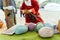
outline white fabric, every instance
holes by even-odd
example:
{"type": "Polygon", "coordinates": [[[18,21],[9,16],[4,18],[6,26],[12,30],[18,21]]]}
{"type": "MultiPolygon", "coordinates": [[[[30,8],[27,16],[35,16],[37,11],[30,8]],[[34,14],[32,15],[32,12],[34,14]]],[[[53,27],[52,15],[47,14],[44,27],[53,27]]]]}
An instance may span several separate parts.
{"type": "Polygon", "coordinates": [[[39,4],[41,4],[46,1],[48,0],[37,0],[39,4]]]}
{"type": "Polygon", "coordinates": [[[52,29],[48,27],[42,27],[39,31],[39,35],[42,37],[52,37],[54,33],[53,29],[52,29]]]}
{"type": "Polygon", "coordinates": [[[7,7],[3,7],[3,9],[7,9],[7,7]]]}
{"type": "Polygon", "coordinates": [[[31,0],[27,0],[29,1],[25,1],[25,3],[27,6],[31,6],[31,0]]]}
{"type": "Polygon", "coordinates": [[[2,34],[6,34],[11,35],[15,32],[14,31],[16,25],[14,26],[13,26],[5,31],[6,32],[2,32],[2,34]]]}
{"type": "Polygon", "coordinates": [[[4,10],[3,12],[1,8],[0,11],[0,20],[4,21],[2,22],[4,23],[2,28],[0,28],[0,34],[6,30],[7,30],[5,19],[5,17],[4,10]]]}
{"type": "Polygon", "coordinates": [[[14,8],[11,6],[6,6],[8,7],[3,7],[3,9],[13,10],[12,9],[14,8]]]}
{"type": "Polygon", "coordinates": [[[0,8],[0,18],[5,24],[5,17],[4,10],[3,12],[0,8]]]}
{"type": "Polygon", "coordinates": [[[20,9],[17,10],[16,19],[16,23],[19,24],[23,24],[24,26],[25,22],[25,18],[20,16],[20,9]]]}
{"type": "Polygon", "coordinates": [[[39,11],[41,16],[45,23],[50,23],[52,25],[57,25],[58,24],[58,20],[60,20],[60,11],[48,11],[43,9],[39,9],[41,10],[39,11]]]}
{"type": "Polygon", "coordinates": [[[6,6],[8,7],[3,7],[3,9],[12,10],[14,10],[15,13],[16,11],[15,7],[11,6],[6,6]]]}
{"type": "Polygon", "coordinates": [[[23,0],[15,0],[16,6],[18,8],[20,8],[22,6],[23,0]]]}
{"type": "Polygon", "coordinates": [[[52,11],[60,11],[60,4],[54,3],[47,3],[47,4],[44,8],[45,10],[52,11]]]}
{"type": "Polygon", "coordinates": [[[9,10],[13,10],[13,7],[12,6],[8,6],[7,9],[9,10]]]}

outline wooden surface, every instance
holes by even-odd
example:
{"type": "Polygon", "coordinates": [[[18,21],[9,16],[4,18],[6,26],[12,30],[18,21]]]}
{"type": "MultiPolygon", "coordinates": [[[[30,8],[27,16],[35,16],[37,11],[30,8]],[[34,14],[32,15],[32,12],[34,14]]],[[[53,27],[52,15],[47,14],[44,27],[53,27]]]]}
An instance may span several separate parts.
{"type": "Polygon", "coordinates": [[[60,19],[58,22],[58,28],[60,34],[60,19]]]}
{"type": "MultiPolygon", "coordinates": [[[[15,23],[14,22],[14,17],[13,10],[8,10],[6,9],[4,10],[6,19],[7,28],[8,28],[12,27],[15,23]]],[[[3,5],[4,7],[11,6],[11,0],[3,0],[3,5]]]]}

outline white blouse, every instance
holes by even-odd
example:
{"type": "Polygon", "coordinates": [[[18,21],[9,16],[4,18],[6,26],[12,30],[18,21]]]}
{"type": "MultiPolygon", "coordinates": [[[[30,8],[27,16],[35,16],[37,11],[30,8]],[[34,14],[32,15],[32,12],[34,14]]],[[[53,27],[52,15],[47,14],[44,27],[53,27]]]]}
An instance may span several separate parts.
{"type": "Polygon", "coordinates": [[[31,0],[27,0],[29,1],[25,1],[25,3],[27,6],[31,6],[31,0]]]}

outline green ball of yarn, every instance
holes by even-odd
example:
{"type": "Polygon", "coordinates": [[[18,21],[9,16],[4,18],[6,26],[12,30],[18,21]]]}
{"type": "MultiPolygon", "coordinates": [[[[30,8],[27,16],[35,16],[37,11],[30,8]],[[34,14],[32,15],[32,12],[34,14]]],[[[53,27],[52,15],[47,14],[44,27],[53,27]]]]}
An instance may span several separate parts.
{"type": "Polygon", "coordinates": [[[16,25],[14,32],[15,30],[15,34],[20,34],[24,33],[28,31],[28,27],[25,25],[16,25]]]}
{"type": "Polygon", "coordinates": [[[39,22],[40,23],[37,23],[35,27],[35,31],[37,31],[41,28],[44,27],[44,24],[39,22]]]}

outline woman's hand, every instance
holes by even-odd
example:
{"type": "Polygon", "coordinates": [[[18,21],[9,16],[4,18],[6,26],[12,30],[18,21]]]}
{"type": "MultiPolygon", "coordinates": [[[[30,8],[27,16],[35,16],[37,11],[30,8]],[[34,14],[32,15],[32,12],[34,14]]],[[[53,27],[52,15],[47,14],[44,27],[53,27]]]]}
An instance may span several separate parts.
{"type": "Polygon", "coordinates": [[[34,13],[32,14],[36,14],[36,12],[34,8],[33,8],[27,11],[34,13]]]}
{"type": "Polygon", "coordinates": [[[24,10],[21,10],[23,14],[24,14],[24,10]]]}
{"type": "Polygon", "coordinates": [[[24,10],[24,13],[27,14],[30,12],[28,10],[24,10]]]}
{"type": "Polygon", "coordinates": [[[32,9],[28,10],[27,9],[23,10],[22,11],[21,9],[22,13],[27,14],[33,12],[31,13],[36,14],[35,10],[34,9],[33,7],[32,9]]]}
{"type": "Polygon", "coordinates": [[[28,14],[29,12],[29,11],[25,9],[26,10],[21,10],[23,14],[28,14]]]}

